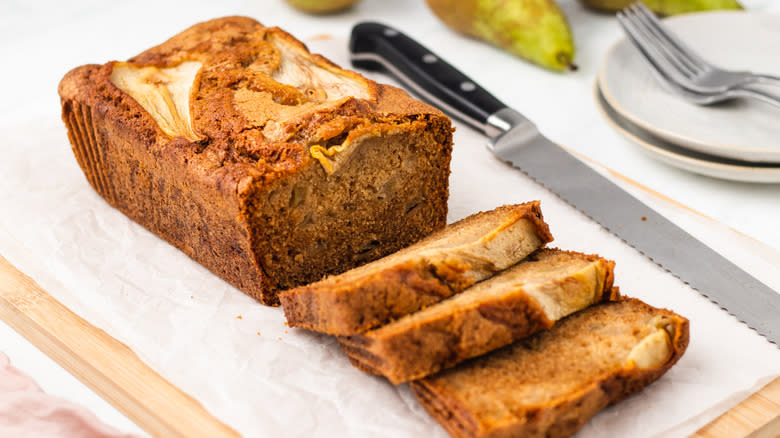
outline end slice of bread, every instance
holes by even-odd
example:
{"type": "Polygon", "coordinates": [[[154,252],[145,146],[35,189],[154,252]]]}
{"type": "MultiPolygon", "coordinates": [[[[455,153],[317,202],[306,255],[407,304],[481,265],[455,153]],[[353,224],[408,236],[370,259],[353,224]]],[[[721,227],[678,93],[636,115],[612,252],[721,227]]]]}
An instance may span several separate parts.
{"type": "Polygon", "coordinates": [[[362,332],[447,298],[490,276],[515,264],[548,242],[552,241],[548,226],[544,221],[538,201],[523,204],[503,206],[493,210],[472,215],[397,253],[339,275],[305,286],[283,292],[280,297],[288,322],[292,326],[338,335],[350,335],[362,332]]]}
{"type": "Polygon", "coordinates": [[[461,362],[499,348],[544,329],[550,328],[557,320],[605,299],[616,299],[617,293],[612,288],[614,263],[598,256],[552,249],[541,249],[526,260],[452,297],[366,333],[340,338],[340,343],[354,365],[360,369],[387,377],[394,384],[421,378],[461,362]]]}
{"type": "Polygon", "coordinates": [[[687,348],[689,337],[688,320],[668,310],[654,308],[636,299],[626,298],[618,301],[599,304],[565,318],[552,328],[512,345],[433,376],[411,383],[412,390],[425,408],[453,437],[504,437],[511,436],[555,438],[572,435],[601,409],[639,391],[663,375],[682,355],[687,348]]]}

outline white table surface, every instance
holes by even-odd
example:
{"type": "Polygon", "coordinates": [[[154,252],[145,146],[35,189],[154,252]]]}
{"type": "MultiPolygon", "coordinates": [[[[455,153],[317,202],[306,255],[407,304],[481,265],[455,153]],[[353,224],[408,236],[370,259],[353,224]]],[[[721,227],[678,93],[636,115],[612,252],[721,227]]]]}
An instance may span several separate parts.
{"type": "MultiPolygon", "coordinates": [[[[0,72],[0,133],[14,131],[43,107],[55,114],[60,112],[56,86],[60,79],[70,68],[87,63],[101,63],[113,59],[125,59],[163,40],[195,22],[226,15],[249,15],[268,25],[278,25],[304,40],[323,34],[345,40],[352,25],[361,20],[370,19],[389,23],[416,37],[489,90],[536,122],[549,137],[587,157],[624,174],[650,188],[768,245],[770,254],[780,249],[780,228],[775,225],[780,213],[780,184],[760,185],[722,181],[684,172],[650,159],[612,130],[599,116],[592,99],[593,85],[602,57],[621,34],[613,17],[584,11],[575,1],[560,1],[573,27],[578,48],[577,60],[581,70],[574,73],[556,74],[531,66],[484,44],[455,35],[436,20],[420,0],[366,0],[345,14],[314,18],[297,13],[278,0],[224,1],[188,1],[184,7],[159,1],[115,2],[88,1],[68,2],[37,2],[7,1],[0,3],[0,56],[4,66],[0,72]]],[[[7,326],[0,321],[0,349],[9,355],[13,364],[36,379],[44,390],[86,406],[105,422],[127,432],[143,433],[139,428],[7,326]]],[[[780,3],[756,0],[744,3],[752,9],[775,13],[780,12],[780,3]]],[[[458,143],[456,133],[456,147],[482,147],[458,143]]]]}

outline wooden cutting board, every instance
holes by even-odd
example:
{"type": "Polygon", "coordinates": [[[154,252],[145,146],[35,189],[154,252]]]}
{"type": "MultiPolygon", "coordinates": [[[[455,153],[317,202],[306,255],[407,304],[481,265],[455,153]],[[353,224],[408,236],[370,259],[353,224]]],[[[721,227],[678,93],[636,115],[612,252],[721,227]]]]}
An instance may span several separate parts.
{"type": "MultiPolygon", "coordinates": [[[[154,437],[239,437],[238,433],[215,418],[198,402],[170,383],[139,359],[131,349],[69,310],[44,290],[32,279],[21,272],[0,255],[0,318],[154,437]]],[[[775,438],[780,436],[780,378],[778,378],[694,434],[698,438],[746,437],[757,438],[775,438]]]]}
{"type": "Polygon", "coordinates": [[[40,287],[34,280],[20,272],[0,255],[0,318],[20,334],[123,413],[151,435],[157,437],[240,437],[238,433],[212,416],[202,405],[166,380],[148,366],[128,347],[72,312],[40,287]]]}

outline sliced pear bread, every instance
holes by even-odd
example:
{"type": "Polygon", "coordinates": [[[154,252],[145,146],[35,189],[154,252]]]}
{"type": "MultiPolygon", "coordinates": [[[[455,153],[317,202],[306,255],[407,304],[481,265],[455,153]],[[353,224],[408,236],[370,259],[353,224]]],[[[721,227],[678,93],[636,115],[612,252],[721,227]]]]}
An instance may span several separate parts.
{"type": "Polygon", "coordinates": [[[555,438],[572,435],[601,409],[639,391],[663,375],[681,356],[687,348],[689,336],[688,320],[668,310],[654,308],[636,299],[627,299],[602,303],[567,317],[550,329],[507,347],[427,378],[410,383],[412,390],[425,408],[453,437],[507,437],[511,436],[555,438]]]}
{"type": "Polygon", "coordinates": [[[341,345],[355,366],[366,371],[383,375],[395,384],[424,377],[468,359],[504,346],[538,331],[552,326],[557,320],[602,300],[617,298],[612,289],[614,263],[597,256],[551,249],[541,249],[522,262],[452,297],[366,333],[340,338],[341,345]]]}
{"type": "Polygon", "coordinates": [[[339,275],[330,277],[315,283],[283,292],[280,297],[289,325],[337,335],[352,335],[383,324],[394,318],[400,317],[447,298],[490,276],[515,264],[548,242],[552,241],[548,226],[544,221],[538,201],[528,203],[503,206],[487,212],[478,213],[449,226],[418,243],[389,256],[339,275]]]}

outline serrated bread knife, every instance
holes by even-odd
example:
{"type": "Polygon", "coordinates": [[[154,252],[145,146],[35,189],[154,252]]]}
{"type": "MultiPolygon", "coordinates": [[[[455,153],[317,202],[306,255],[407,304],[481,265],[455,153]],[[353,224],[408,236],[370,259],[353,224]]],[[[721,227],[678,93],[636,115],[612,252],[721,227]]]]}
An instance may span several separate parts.
{"type": "Polygon", "coordinates": [[[513,165],[669,271],[774,343],[780,346],[780,295],[602,176],[593,169],[542,135],[533,123],[518,112],[508,107],[473,81],[414,40],[393,28],[378,23],[366,22],[353,27],[350,43],[351,61],[356,68],[388,72],[425,100],[457,119],[489,136],[488,149],[501,159],[513,165]]]}

